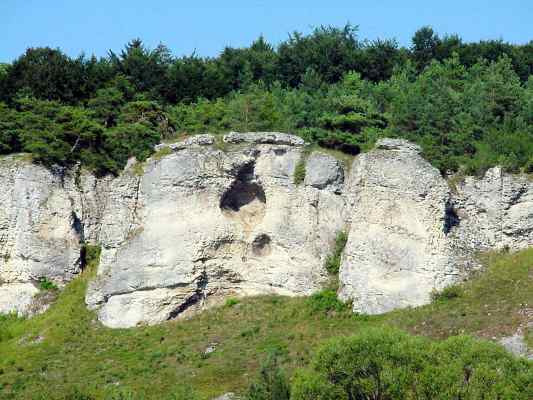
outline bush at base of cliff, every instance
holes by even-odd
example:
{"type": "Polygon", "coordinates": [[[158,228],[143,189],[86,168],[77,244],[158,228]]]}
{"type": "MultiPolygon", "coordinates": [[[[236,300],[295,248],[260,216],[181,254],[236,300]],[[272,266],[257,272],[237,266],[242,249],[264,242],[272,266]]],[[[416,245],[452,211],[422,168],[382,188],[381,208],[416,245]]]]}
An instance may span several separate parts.
{"type": "Polygon", "coordinates": [[[432,342],[427,339],[411,336],[391,328],[367,329],[355,336],[334,338],[321,347],[314,357],[310,369],[297,372],[293,381],[291,400],[356,399],[472,399],[491,398],[533,399],[533,368],[528,361],[515,358],[497,345],[464,336],[454,337],[442,342],[432,342]]]}

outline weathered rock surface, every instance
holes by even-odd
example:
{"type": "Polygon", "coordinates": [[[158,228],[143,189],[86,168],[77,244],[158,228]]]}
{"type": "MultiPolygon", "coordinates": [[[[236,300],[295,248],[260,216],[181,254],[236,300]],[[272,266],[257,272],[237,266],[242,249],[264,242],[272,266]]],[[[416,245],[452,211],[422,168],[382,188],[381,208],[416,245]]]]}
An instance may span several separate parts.
{"type": "Polygon", "coordinates": [[[533,351],[530,352],[526,343],[525,338],[522,332],[518,331],[513,335],[501,338],[499,342],[506,350],[517,356],[521,357],[525,357],[533,361],[533,351]]]}
{"type": "Polygon", "coordinates": [[[498,167],[488,171],[483,178],[467,177],[452,187],[420,156],[418,146],[402,140],[382,139],[373,151],[356,157],[348,174],[334,157],[317,152],[308,155],[303,185],[293,184],[295,164],[304,156],[303,139],[282,133],[230,133],[224,137],[224,151],[219,150],[212,135],[197,135],[179,143],[159,145],[157,149],[169,148],[170,154],[148,160],[140,177],[132,166],[117,178],[98,178],[79,169],[53,172],[10,156],[0,160],[0,180],[4,189],[0,194],[0,312],[32,313],[39,278],[45,277],[61,285],[76,276],[83,267],[82,243],[99,243],[103,248],[97,277],[88,290],[86,301],[106,326],[121,327],[158,323],[221,302],[224,297],[264,294],[306,295],[320,289],[328,277],[323,265],[339,230],[348,231],[348,241],[342,261],[340,297],[353,303],[355,311],[378,314],[395,308],[428,303],[431,293],[466,277],[473,265],[472,256],[476,251],[497,248],[521,249],[533,244],[533,186],[527,176],[503,174],[498,167]]]}
{"type": "Polygon", "coordinates": [[[448,213],[450,194],[446,181],[440,176],[439,172],[420,156],[418,147],[402,140],[387,140],[378,141],[376,150],[359,156],[353,163],[347,190],[347,197],[352,208],[350,215],[351,226],[340,272],[340,298],[353,302],[354,311],[372,314],[387,312],[396,308],[420,305],[429,302],[431,291],[440,289],[458,280],[462,274],[459,266],[455,262],[454,248],[447,236],[451,228],[448,213]]]}
{"type": "Polygon", "coordinates": [[[318,189],[327,189],[337,193],[341,192],[344,181],[344,171],[340,162],[332,156],[319,152],[315,152],[309,156],[306,162],[306,175],[304,181],[305,185],[309,185],[318,189]]]}
{"type": "MultiPolygon", "coordinates": [[[[98,277],[87,294],[87,305],[97,309],[102,322],[111,327],[127,327],[142,323],[156,323],[218,301],[228,295],[249,295],[273,293],[287,295],[304,295],[319,289],[327,277],[322,264],[337,231],[343,228],[344,199],[338,195],[309,186],[296,186],[292,183],[294,167],[301,155],[301,147],[285,144],[261,144],[272,139],[260,140],[254,134],[250,140],[254,145],[232,151],[223,152],[212,148],[199,149],[192,146],[174,153],[158,161],[149,162],[142,177],[125,174],[113,182],[110,199],[103,219],[100,239],[103,249],[98,277]]],[[[281,143],[299,142],[284,135],[281,143]]],[[[233,143],[237,140],[233,134],[227,142],[233,143]]],[[[239,140],[246,140],[246,135],[241,135],[239,140]]]]}
{"type": "Polygon", "coordinates": [[[6,283],[0,286],[0,313],[6,314],[14,312],[20,315],[30,315],[32,310],[34,297],[40,292],[33,283],[6,283]]]}
{"type": "Polygon", "coordinates": [[[35,281],[43,277],[57,281],[68,281],[80,271],[80,228],[79,217],[75,211],[74,199],[71,195],[74,184],[74,177],[65,175],[60,172],[53,173],[44,168],[10,157],[2,160],[0,167],[0,180],[2,187],[0,194],[0,255],[0,280],[6,283],[18,283],[35,281]]]}
{"type": "Polygon", "coordinates": [[[100,226],[101,206],[107,195],[100,189],[109,179],[97,180],[93,175],[81,172],[76,169],[67,172],[60,169],[53,171],[30,163],[15,156],[3,157],[0,163],[0,179],[3,189],[0,193],[0,283],[0,313],[15,312],[22,314],[32,313],[42,306],[33,304],[32,299],[39,292],[37,282],[44,277],[60,286],[69,281],[79,273],[82,267],[81,248],[84,241],[97,241],[100,226]]]}
{"type": "Polygon", "coordinates": [[[480,250],[500,249],[507,248],[515,250],[533,245],[533,179],[526,175],[512,175],[503,173],[498,166],[487,171],[483,178],[467,177],[456,185],[453,201],[453,206],[460,222],[457,238],[466,246],[480,250]]]}
{"type": "Polygon", "coordinates": [[[223,137],[224,142],[234,144],[242,143],[257,144],[269,144],[280,145],[303,146],[306,142],[300,137],[284,133],[276,132],[253,132],[245,133],[231,132],[223,137]]]}

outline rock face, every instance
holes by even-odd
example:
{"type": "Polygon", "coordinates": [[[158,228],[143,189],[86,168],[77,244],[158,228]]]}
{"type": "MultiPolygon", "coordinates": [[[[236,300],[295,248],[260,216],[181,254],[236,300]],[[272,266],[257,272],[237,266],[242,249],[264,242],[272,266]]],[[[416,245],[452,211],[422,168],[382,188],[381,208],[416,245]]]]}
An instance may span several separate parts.
{"type": "Polygon", "coordinates": [[[344,172],[341,163],[333,157],[319,152],[315,152],[310,155],[306,162],[306,175],[304,181],[305,184],[319,189],[327,189],[337,193],[341,193],[344,181],[344,172]]]}
{"type": "Polygon", "coordinates": [[[111,327],[131,327],[140,324],[152,324],[183,316],[222,301],[225,297],[263,294],[306,295],[320,289],[328,278],[323,264],[339,231],[347,231],[348,238],[340,273],[340,298],[353,302],[354,311],[379,314],[396,308],[427,303],[433,290],[438,290],[467,276],[475,251],[499,248],[521,249],[533,244],[533,185],[527,176],[509,175],[494,167],[481,178],[467,177],[451,187],[419,154],[419,147],[402,140],[382,139],[373,151],[357,156],[349,170],[332,156],[318,152],[305,156],[303,139],[283,133],[230,133],[220,142],[210,135],[199,135],[175,144],[156,146],[165,155],[147,160],[142,175],[131,165],[118,177],[97,178],[79,169],[52,171],[9,156],[0,160],[0,181],[5,189],[0,194],[0,312],[33,313],[39,278],[46,278],[61,286],[83,270],[82,244],[101,244],[102,250],[99,270],[86,295],[86,302],[104,324],[111,327]],[[297,162],[306,158],[306,174],[303,184],[297,186],[292,179],[297,162]]]}
{"type": "Polygon", "coordinates": [[[533,352],[528,351],[528,347],[523,334],[520,330],[513,335],[501,338],[499,342],[506,350],[515,355],[521,357],[525,357],[529,359],[529,360],[533,360],[533,352]]]}
{"type": "Polygon", "coordinates": [[[524,248],[533,244],[533,179],[526,175],[514,175],[504,174],[498,166],[487,171],[483,178],[467,177],[457,185],[453,201],[453,205],[458,217],[462,222],[458,231],[458,239],[467,246],[479,250],[500,249],[507,248],[514,250],[524,248]]]}
{"type": "Polygon", "coordinates": [[[59,171],[55,173],[41,167],[33,165],[13,157],[5,157],[0,164],[0,180],[2,187],[0,194],[0,276],[0,312],[16,311],[21,314],[29,313],[32,298],[38,291],[35,284],[40,279],[45,278],[61,283],[71,279],[80,271],[80,226],[74,199],[71,195],[74,180],[72,176],[67,176],[59,171]]]}
{"type": "Polygon", "coordinates": [[[359,156],[352,166],[347,194],[352,210],[350,217],[351,224],[340,272],[340,298],[353,301],[354,311],[373,314],[386,312],[401,307],[429,303],[431,290],[440,289],[458,280],[462,273],[455,263],[453,246],[448,237],[453,225],[449,212],[450,193],[446,182],[435,169],[420,156],[418,147],[402,140],[384,140],[378,143],[376,150],[359,156]]]}
{"type": "Polygon", "coordinates": [[[233,296],[263,294],[304,295],[319,289],[327,277],[323,267],[324,260],[337,232],[344,227],[344,200],[342,196],[310,186],[293,185],[293,171],[302,151],[299,140],[288,135],[273,134],[263,138],[259,135],[230,134],[224,139],[229,143],[249,143],[244,148],[222,151],[193,144],[157,161],[149,162],[142,177],[125,174],[113,182],[110,199],[104,214],[100,239],[103,251],[98,277],[89,290],[86,303],[97,310],[102,323],[114,327],[129,327],[141,323],[157,323],[219,301],[227,295],[233,296]]]}
{"type": "Polygon", "coordinates": [[[32,313],[35,308],[32,299],[39,292],[37,282],[44,278],[54,282],[60,286],[74,278],[80,271],[83,265],[81,254],[82,243],[86,240],[97,240],[100,224],[99,220],[101,204],[105,195],[98,189],[110,179],[97,180],[91,175],[74,169],[69,172],[60,169],[51,171],[13,156],[3,158],[0,162],[0,179],[3,189],[0,193],[0,282],[0,313],[15,312],[22,314],[32,313]]]}

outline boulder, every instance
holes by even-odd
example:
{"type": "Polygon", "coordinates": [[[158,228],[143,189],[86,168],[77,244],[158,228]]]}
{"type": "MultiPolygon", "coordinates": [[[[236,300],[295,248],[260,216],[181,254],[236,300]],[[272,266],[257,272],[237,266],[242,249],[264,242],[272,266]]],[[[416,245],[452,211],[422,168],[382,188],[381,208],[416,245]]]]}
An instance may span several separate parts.
{"type": "Polygon", "coordinates": [[[344,181],[344,171],[342,165],[335,157],[319,152],[314,152],[306,159],[306,173],[304,181],[304,184],[320,189],[326,189],[337,193],[341,192],[344,181]]]}
{"type": "Polygon", "coordinates": [[[272,144],[277,145],[300,146],[305,145],[305,141],[301,138],[297,136],[278,132],[251,132],[245,133],[231,132],[223,137],[224,142],[232,144],[244,143],[253,144],[272,144]]]}

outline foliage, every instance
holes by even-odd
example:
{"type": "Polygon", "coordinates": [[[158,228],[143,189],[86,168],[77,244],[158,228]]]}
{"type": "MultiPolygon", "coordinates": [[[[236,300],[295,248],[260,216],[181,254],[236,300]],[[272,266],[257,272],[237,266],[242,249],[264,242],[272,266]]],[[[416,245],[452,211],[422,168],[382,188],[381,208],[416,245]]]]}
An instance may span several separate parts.
{"type": "Polygon", "coordinates": [[[225,306],[228,307],[232,307],[238,304],[239,304],[240,301],[238,299],[234,298],[228,298],[225,302],[225,306]]]}
{"type": "Polygon", "coordinates": [[[533,71],[533,43],[514,45],[500,41],[463,42],[458,35],[439,36],[431,27],[423,27],[414,34],[411,48],[402,48],[393,40],[366,41],[357,38],[357,26],[347,25],[343,27],[321,26],[306,35],[294,32],[276,48],[260,37],[248,47],[238,48],[226,47],[217,58],[202,58],[195,55],[174,57],[163,44],[151,50],[139,39],[132,40],[117,54],[111,51],[107,57],[71,58],[56,48],[31,48],[12,63],[0,65],[0,154],[28,151],[34,161],[48,165],[70,166],[79,163],[99,173],[119,173],[130,156],[143,160],[152,153],[151,147],[160,140],[173,139],[184,133],[277,130],[299,134],[308,142],[354,155],[371,148],[377,139],[384,136],[404,137],[421,145],[426,158],[445,174],[456,171],[482,174],[487,168],[499,164],[511,172],[533,171],[533,85],[530,78],[533,71]]]}
{"type": "Polygon", "coordinates": [[[274,355],[270,354],[263,363],[260,370],[258,379],[251,385],[245,397],[246,400],[290,400],[290,392],[288,379],[282,369],[280,368],[278,358],[274,355]]]}
{"type": "Polygon", "coordinates": [[[336,291],[332,289],[325,289],[311,295],[308,300],[308,305],[312,313],[322,312],[326,313],[334,311],[339,312],[346,311],[349,307],[338,299],[336,291]]]}
{"type": "Polygon", "coordinates": [[[45,277],[41,277],[40,279],[39,277],[38,283],[39,289],[43,291],[54,291],[58,290],[58,288],[56,284],[45,277]]]}
{"type": "Polygon", "coordinates": [[[306,174],[306,163],[305,158],[301,158],[296,164],[294,171],[293,178],[293,180],[294,184],[299,185],[304,182],[304,181],[306,174]]]}
{"type": "Polygon", "coordinates": [[[314,356],[310,369],[303,373],[297,373],[294,381],[292,399],[298,400],[329,399],[413,399],[426,398],[455,399],[502,398],[529,399],[533,394],[532,366],[525,360],[515,358],[499,346],[464,336],[454,337],[440,343],[433,343],[425,339],[410,336],[400,331],[388,328],[363,330],[355,336],[335,338],[323,345],[314,356]]]}
{"type": "Polygon", "coordinates": [[[432,300],[432,301],[436,302],[441,301],[445,301],[453,299],[460,297],[463,293],[462,292],[462,288],[459,286],[450,286],[445,288],[440,291],[434,291],[431,296],[432,300]]]}
{"type": "Polygon", "coordinates": [[[325,267],[329,274],[334,275],[338,274],[340,267],[342,254],[344,250],[348,238],[346,233],[342,231],[339,231],[335,239],[335,246],[332,254],[327,256],[325,263],[325,267]]]}
{"type": "Polygon", "coordinates": [[[99,264],[101,251],[101,246],[97,245],[84,244],[81,251],[81,257],[83,269],[87,269],[91,271],[95,271],[99,264]]]}

